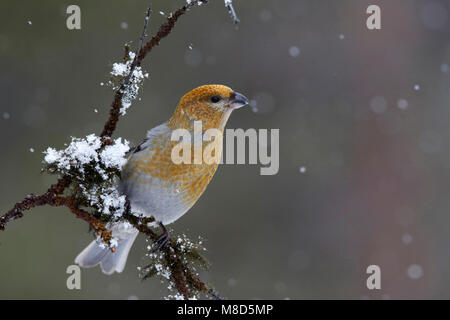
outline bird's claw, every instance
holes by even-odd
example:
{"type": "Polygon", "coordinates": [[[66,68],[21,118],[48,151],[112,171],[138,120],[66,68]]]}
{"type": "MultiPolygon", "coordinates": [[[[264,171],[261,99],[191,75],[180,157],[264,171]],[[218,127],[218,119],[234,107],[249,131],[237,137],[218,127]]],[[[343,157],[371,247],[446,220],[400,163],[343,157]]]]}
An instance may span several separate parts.
{"type": "Polygon", "coordinates": [[[170,241],[170,237],[168,232],[167,230],[161,222],[160,225],[163,230],[163,234],[154,241],[154,242],[156,245],[156,246],[152,251],[152,253],[157,252],[162,250],[167,246],[170,241]]]}
{"type": "Polygon", "coordinates": [[[170,238],[168,234],[163,234],[156,240],[155,241],[156,247],[151,251],[154,252],[155,252],[163,250],[167,245],[170,241],[170,238]]]}

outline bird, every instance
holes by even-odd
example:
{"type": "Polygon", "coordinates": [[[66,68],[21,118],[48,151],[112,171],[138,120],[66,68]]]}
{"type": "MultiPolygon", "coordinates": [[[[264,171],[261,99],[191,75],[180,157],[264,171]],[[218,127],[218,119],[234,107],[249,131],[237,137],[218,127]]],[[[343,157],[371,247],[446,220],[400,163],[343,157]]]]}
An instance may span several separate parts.
{"type": "MultiPolygon", "coordinates": [[[[156,241],[160,248],[167,244],[169,237],[165,226],[174,222],[186,213],[197,201],[203,193],[216,172],[219,162],[215,161],[188,162],[174,163],[172,155],[174,148],[179,142],[172,139],[172,133],[179,131],[193,133],[195,146],[195,128],[196,122],[201,121],[201,132],[206,132],[210,129],[216,130],[222,134],[232,111],[247,105],[249,101],[244,95],[235,91],[228,86],[212,84],[200,86],[190,91],[182,97],[169,120],[147,132],[145,139],[131,151],[127,161],[122,170],[117,190],[128,198],[133,213],[154,218],[156,222],[163,229],[163,235],[156,241]]],[[[125,221],[111,223],[108,227],[117,243],[114,251],[103,244],[99,238],[93,241],[75,258],[75,263],[82,267],[88,268],[100,265],[102,272],[109,275],[124,270],[129,252],[139,232],[129,223],[125,221]]],[[[214,156],[220,159],[223,141],[223,135],[218,135],[215,139],[207,143],[217,147],[214,156]]],[[[191,158],[196,154],[194,148],[192,148],[191,158]]]]}

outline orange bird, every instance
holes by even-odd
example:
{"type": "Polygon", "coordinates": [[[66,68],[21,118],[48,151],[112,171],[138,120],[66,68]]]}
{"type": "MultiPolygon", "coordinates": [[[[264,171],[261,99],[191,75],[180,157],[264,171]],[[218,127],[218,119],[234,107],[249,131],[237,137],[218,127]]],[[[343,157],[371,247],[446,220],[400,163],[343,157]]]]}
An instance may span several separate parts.
{"type": "MultiPolygon", "coordinates": [[[[174,161],[173,156],[174,148],[180,143],[172,138],[174,132],[188,132],[194,139],[195,147],[195,128],[197,121],[201,121],[202,134],[214,128],[220,134],[206,144],[215,148],[214,159],[220,159],[223,141],[222,136],[226,123],[233,110],[248,104],[248,98],[224,85],[204,85],[193,90],[182,97],[171,118],[166,122],[148,131],[147,135],[143,142],[134,149],[122,171],[121,180],[118,187],[119,191],[127,196],[130,202],[132,211],[136,214],[141,214],[148,217],[153,216],[165,232],[157,242],[160,248],[168,242],[168,233],[164,226],[175,221],[187,212],[196,202],[205,190],[212,178],[218,166],[218,161],[194,161],[195,150],[194,146],[189,145],[190,154],[188,163],[174,161]]],[[[127,222],[118,222],[110,226],[113,235],[118,241],[115,252],[101,244],[101,240],[95,240],[76,257],[75,262],[83,267],[92,267],[100,264],[102,271],[106,274],[123,271],[131,247],[139,232],[127,222]]]]}

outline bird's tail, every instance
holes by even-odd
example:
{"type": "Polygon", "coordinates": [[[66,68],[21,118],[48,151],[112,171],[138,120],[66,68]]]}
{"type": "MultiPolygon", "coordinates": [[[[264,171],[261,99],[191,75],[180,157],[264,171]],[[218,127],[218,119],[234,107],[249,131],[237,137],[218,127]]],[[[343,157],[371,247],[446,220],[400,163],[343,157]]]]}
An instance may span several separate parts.
{"type": "Polygon", "coordinates": [[[110,275],[115,272],[123,272],[129,252],[138,234],[138,231],[126,222],[120,222],[115,224],[110,228],[113,237],[117,239],[117,245],[114,252],[109,247],[101,245],[101,240],[93,240],[75,259],[75,263],[86,268],[93,267],[99,264],[103,273],[110,275]]]}

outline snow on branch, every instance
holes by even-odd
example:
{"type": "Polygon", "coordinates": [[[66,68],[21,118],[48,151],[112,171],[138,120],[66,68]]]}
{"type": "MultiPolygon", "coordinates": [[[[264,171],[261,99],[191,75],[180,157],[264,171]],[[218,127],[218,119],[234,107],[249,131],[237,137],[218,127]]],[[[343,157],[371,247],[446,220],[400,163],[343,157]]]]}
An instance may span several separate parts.
{"type": "MultiPolygon", "coordinates": [[[[125,221],[145,235],[150,243],[147,255],[151,262],[140,270],[140,276],[144,279],[154,276],[159,276],[169,282],[168,288],[177,292],[167,298],[196,299],[202,293],[216,299],[221,299],[210,286],[201,281],[196,271],[196,266],[205,268],[208,264],[202,254],[204,250],[200,242],[193,242],[183,235],[172,238],[166,247],[155,252],[153,243],[160,237],[149,225],[156,220],[152,217],[138,216],[132,213],[130,204],[126,196],[119,194],[115,187],[122,167],[126,162],[126,154],[130,150],[129,142],[121,138],[111,139],[121,115],[125,115],[127,109],[136,97],[143,82],[149,75],[141,67],[142,61],[154,47],[160,44],[161,40],[170,34],[179,18],[194,6],[206,4],[208,0],[188,0],[185,5],[169,15],[166,22],[162,24],[156,34],[148,41],[144,43],[148,23],[152,12],[150,7],[147,11],[143,29],[135,54],[126,44],[123,62],[113,64],[110,83],[114,91],[114,99],[111,104],[109,116],[100,135],[91,134],[83,138],[73,138],[61,151],[49,147],[44,153],[44,170],[60,177],[43,195],[29,195],[0,217],[0,230],[5,230],[8,223],[23,216],[24,212],[38,206],[65,206],[77,217],[88,223],[99,238],[114,252],[117,241],[106,226],[111,222],[125,221]]],[[[224,1],[235,22],[239,21],[230,0],[224,1]]]]}
{"type": "Polygon", "coordinates": [[[224,0],[225,4],[225,6],[227,9],[234,23],[237,24],[240,22],[239,18],[238,18],[235,10],[233,6],[233,0],[224,0]]]}

